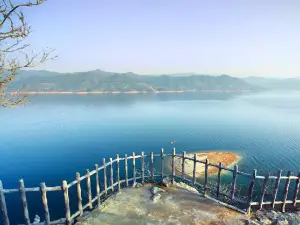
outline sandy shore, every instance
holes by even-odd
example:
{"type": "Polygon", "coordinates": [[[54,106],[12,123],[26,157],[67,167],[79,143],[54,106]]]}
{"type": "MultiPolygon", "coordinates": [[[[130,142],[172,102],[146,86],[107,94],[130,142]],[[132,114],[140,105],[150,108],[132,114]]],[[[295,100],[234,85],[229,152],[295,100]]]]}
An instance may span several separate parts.
{"type": "Polygon", "coordinates": [[[24,92],[10,92],[10,94],[15,95],[19,95],[17,94],[24,95],[52,95],[75,94],[83,95],[94,94],[139,94],[158,93],[180,93],[187,92],[189,91],[177,90],[169,90],[167,91],[154,91],[156,92],[148,91],[107,91],[102,91],[84,92],[85,91],[77,92],[66,91],[58,92],[54,91],[44,92],[41,91],[37,92],[32,91],[24,92]]]}
{"type": "MultiPolygon", "coordinates": [[[[217,164],[219,164],[219,162],[222,162],[222,166],[225,167],[230,167],[238,162],[240,158],[240,156],[234,153],[228,152],[201,152],[197,153],[197,160],[204,161],[208,159],[210,163],[217,164]]],[[[191,160],[185,160],[185,174],[188,176],[193,176],[194,162],[191,160]]],[[[205,165],[201,163],[197,163],[196,166],[196,177],[203,176],[205,169],[205,165]]],[[[180,158],[175,158],[175,170],[181,173],[182,171],[182,159],[180,158]]],[[[218,169],[215,167],[209,166],[208,171],[209,174],[214,174],[218,172],[218,169]]],[[[194,153],[190,153],[186,154],[187,159],[188,158],[194,158],[194,153]]]]}
{"type": "Polygon", "coordinates": [[[168,90],[164,91],[116,91],[97,91],[87,92],[81,91],[81,92],[61,91],[26,91],[22,92],[22,91],[17,92],[17,91],[8,92],[12,95],[60,95],[69,94],[67,95],[74,94],[80,95],[97,94],[148,94],[152,93],[156,94],[163,93],[176,93],[195,92],[213,92],[211,93],[219,92],[223,93],[234,92],[251,92],[251,90],[196,90],[198,91],[192,90],[168,90]]]}

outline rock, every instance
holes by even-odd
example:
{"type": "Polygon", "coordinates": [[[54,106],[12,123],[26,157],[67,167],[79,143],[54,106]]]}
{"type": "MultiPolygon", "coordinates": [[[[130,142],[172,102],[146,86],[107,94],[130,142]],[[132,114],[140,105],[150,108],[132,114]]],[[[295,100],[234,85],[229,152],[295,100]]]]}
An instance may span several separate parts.
{"type": "Polygon", "coordinates": [[[165,177],[164,179],[163,177],[162,184],[164,186],[169,187],[172,183],[171,184],[171,179],[169,177],[165,177]]]}
{"type": "Polygon", "coordinates": [[[182,182],[177,183],[176,181],[174,184],[177,188],[178,187],[188,190],[187,191],[195,192],[193,193],[199,193],[199,191],[193,187],[190,186],[182,182]]]}
{"type": "Polygon", "coordinates": [[[246,224],[249,225],[258,225],[260,224],[252,220],[248,220],[246,224]]]}
{"type": "Polygon", "coordinates": [[[271,222],[267,217],[265,217],[259,220],[260,224],[264,225],[268,225],[272,224],[272,220],[271,222]]]}
{"type": "Polygon", "coordinates": [[[287,221],[286,218],[281,214],[279,214],[277,219],[274,224],[277,225],[289,225],[288,219],[287,221]]]}
{"type": "Polygon", "coordinates": [[[135,188],[139,188],[143,187],[143,184],[139,183],[134,183],[133,186],[135,188]]]}
{"type": "Polygon", "coordinates": [[[251,219],[246,219],[244,218],[239,221],[243,222],[243,224],[248,225],[259,225],[258,221],[255,221],[251,219]]]}
{"type": "Polygon", "coordinates": [[[285,215],[285,219],[288,221],[289,225],[299,225],[300,220],[299,219],[297,216],[297,214],[293,213],[286,213],[285,215]]]}
{"type": "Polygon", "coordinates": [[[154,186],[152,187],[151,187],[150,191],[152,195],[154,195],[160,192],[164,192],[166,191],[158,187],[154,186]]]}
{"type": "Polygon", "coordinates": [[[289,223],[287,224],[292,225],[299,225],[299,221],[288,221],[289,223]]]}
{"type": "Polygon", "coordinates": [[[40,217],[37,215],[35,215],[34,222],[32,223],[40,223],[40,217]]]}
{"type": "Polygon", "coordinates": [[[295,213],[295,216],[298,222],[299,221],[300,223],[300,214],[299,213],[295,213]]]}
{"type": "Polygon", "coordinates": [[[260,210],[256,212],[256,216],[258,220],[260,223],[260,224],[265,225],[272,224],[272,221],[267,218],[264,211],[260,210]]]}
{"type": "Polygon", "coordinates": [[[255,214],[257,219],[261,219],[261,218],[265,217],[265,215],[263,211],[259,210],[258,211],[257,210],[255,214]]]}
{"type": "Polygon", "coordinates": [[[155,194],[151,196],[151,200],[155,203],[158,202],[161,197],[162,196],[158,193],[155,194]]]}
{"type": "Polygon", "coordinates": [[[287,220],[283,221],[276,220],[274,224],[275,225],[289,225],[288,221],[287,220]]]}
{"type": "Polygon", "coordinates": [[[266,217],[272,221],[275,221],[277,219],[278,215],[274,210],[272,210],[266,213],[266,217]]]}

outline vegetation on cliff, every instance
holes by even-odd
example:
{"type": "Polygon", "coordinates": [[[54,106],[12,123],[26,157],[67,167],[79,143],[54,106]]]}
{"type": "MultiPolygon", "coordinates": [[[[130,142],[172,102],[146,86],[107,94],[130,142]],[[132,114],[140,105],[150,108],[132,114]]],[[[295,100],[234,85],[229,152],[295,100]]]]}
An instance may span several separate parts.
{"type": "Polygon", "coordinates": [[[243,80],[226,75],[215,76],[203,75],[178,76],[166,75],[150,76],[134,74],[135,73],[115,73],[98,70],[93,70],[95,71],[70,73],[60,73],[44,71],[21,71],[17,79],[9,86],[10,90],[33,91],[75,91],[98,92],[109,91],[107,92],[118,91],[122,92],[127,91],[143,91],[147,92],[164,91],[189,91],[212,90],[239,90],[256,91],[262,89],[243,80]]]}

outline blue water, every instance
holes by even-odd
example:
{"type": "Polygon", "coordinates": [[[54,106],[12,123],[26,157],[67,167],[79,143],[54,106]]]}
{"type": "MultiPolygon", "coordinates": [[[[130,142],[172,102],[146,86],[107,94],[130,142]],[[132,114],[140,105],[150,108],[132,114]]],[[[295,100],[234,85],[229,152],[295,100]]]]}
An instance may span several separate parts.
{"type": "MultiPolygon", "coordinates": [[[[177,152],[185,151],[189,152],[211,150],[223,150],[236,152],[242,156],[239,166],[241,170],[248,172],[255,168],[261,176],[267,171],[287,170],[298,171],[300,167],[300,93],[296,92],[284,93],[268,93],[237,95],[220,93],[197,94],[193,93],[177,94],[105,96],[97,95],[32,96],[28,105],[12,109],[8,108],[0,108],[0,152],[1,156],[0,171],[0,177],[5,188],[16,188],[18,179],[23,178],[27,187],[39,186],[40,182],[46,182],[47,186],[61,185],[61,181],[65,179],[69,181],[75,180],[75,172],[84,173],[87,168],[92,170],[95,163],[101,164],[103,158],[115,157],[116,153],[121,156],[135,152],[159,152],[162,147],[168,152],[176,146],[177,152]],[[176,139],[175,146],[169,143],[176,139]]],[[[17,212],[11,212],[16,219],[20,216],[17,212]]],[[[15,207],[11,199],[8,207],[15,207]]],[[[39,208],[32,206],[40,214],[39,208]]],[[[17,193],[13,198],[18,199],[17,193]]]]}

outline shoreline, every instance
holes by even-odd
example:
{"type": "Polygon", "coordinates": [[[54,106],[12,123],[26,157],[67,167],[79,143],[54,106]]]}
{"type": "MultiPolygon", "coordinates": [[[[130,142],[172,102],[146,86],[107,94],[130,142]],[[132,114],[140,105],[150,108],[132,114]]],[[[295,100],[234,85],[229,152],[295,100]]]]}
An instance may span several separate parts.
{"type": "MultiPolygon", "coordinates": [[[[186,156],[188,158],[194,158],[194,154],[196,153],[197,155],[197,160],[204,161],[208,158],[210,162],[211,163],[215,164],[219,164],[220,160],[222,163],[222,167],[231,168],[235,165],[241,160],[241,156],[235,153],[231,152],[210,151],[207,151],[203,152],[198,152],[187,153],[186,156]]],[[[185,175],[191,177],[193,177],[193,160],[187,160],[189,159],[185,160],[185,175]]],[[[205,169],[205,165],[201,163],[197,163],[196,170],[196,177],[201,177],[204,175],[205,169]]],[[[182,159],[180,158],[175,159],[175,171],[178,173],[182,173],[182,159]]],[[[218,172],[218,168],[216,167],[210,166],[208,170],[208,174],[210,175],[214,175],[218,172]]],[[[168,166],[171,171],[172,169],[172,160],[170,159],[168,163],[168,166]]],[[[224,174],[227,171],[223,171],[224,174]]]]}
{"type": "Polygon", "coordinates": [[[196,90],[198,91],[190,90],[168,90],[164,91],[127,91],[123,92],[119,91],[102,91],[82,92],[62,91],[54,91],[50,92],[44,91],[27,91],[21,92],[13,91],[9,92],[9,94],[14,95],[75,95],[82,95],[97,94],[101,95],[108,94],[149,94],[170,93],[185,93],[189,92],[200,93],[238,93],[251,92],[251,90],[196,90]]]}

